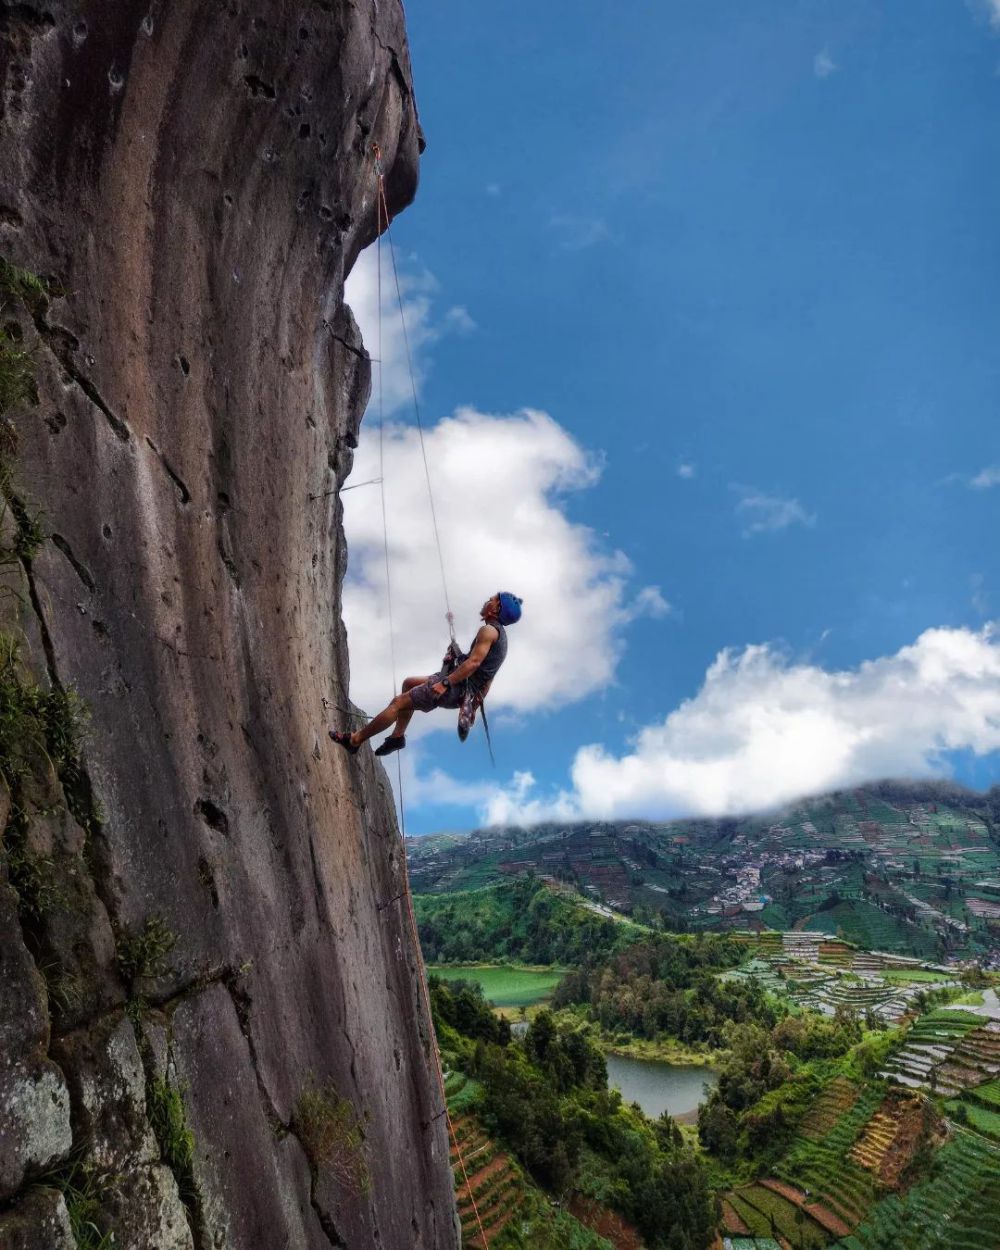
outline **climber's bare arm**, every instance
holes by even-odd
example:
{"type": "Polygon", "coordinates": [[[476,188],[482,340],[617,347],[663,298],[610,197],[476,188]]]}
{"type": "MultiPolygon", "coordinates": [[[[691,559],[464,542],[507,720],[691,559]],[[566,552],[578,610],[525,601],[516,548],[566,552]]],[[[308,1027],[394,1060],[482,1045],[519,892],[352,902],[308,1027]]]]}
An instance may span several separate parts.
{"type": "MultiPolygon", "coordinates": [[[[451,685],[456,685],[468,678],[477,670],[499,636],[499,631],[493,626],[485,623],[479,630],[469,655],[450,675],[449,680],[451,685]]],[[[445,682],[435,684],[434,692],[439,695],[443,694],[445,689],[445,682]]]]}

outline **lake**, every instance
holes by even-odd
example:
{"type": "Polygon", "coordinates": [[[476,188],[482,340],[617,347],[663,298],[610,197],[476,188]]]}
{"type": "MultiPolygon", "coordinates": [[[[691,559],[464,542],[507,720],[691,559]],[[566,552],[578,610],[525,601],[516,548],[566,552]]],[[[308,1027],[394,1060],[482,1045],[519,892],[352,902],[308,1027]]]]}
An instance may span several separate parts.
{"type": "Polygon", "coordinates": [[[637,1059],[609,1054],[606,1058],[609,1086],[619,1089],[625,1102],[637,1102],[647,1116],[656,1119],[666,1110],[675,1118],[684,1122],[693,1122],[698,1106],[704,1099],[703,1085],[714,1086],[717,1082],[717,1072],[709,1067],[671,1064],[659,1061],[637,1059]]]}

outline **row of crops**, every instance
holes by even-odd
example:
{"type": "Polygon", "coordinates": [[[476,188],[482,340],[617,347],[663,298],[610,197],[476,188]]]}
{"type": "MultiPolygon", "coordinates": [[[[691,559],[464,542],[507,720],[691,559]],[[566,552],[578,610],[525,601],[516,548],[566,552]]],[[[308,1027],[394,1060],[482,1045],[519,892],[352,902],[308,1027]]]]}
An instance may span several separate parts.
{"type": "MultiPolygon", "coordinates": [[[[979,1250],[1000,1246],[1000,1146],[978,1133],[940,1119],[929,1101],[877,1082],[863,1089],[840,1077],[821,1091],[801,1126],[800,1134],[772,1177],[732,1190],[723,1205],[725,1230],[734,1247],[742,1235],[750,1242],[768,1236],[796,1250],[921,1250],[979,1250]],[[907,1135],[904,1131],[915,1110],[923,1114],[923,1131],[907,1135]],[[899,1176],[889,1187],[884,1166],[896,1151],[899,1176]],[[917,1170],[915,1180],[907,1174],[908,1166],[917,1170]],[[906,1136],[905,1147],[900,1156],[900,1138],[906,1136]]],[[[984,1115],[1000,1117],[982,1104],[974,1104],[984,1115]]],[[[995,1086],[985,1097],[996,1097],[995,1086]]]]}
{"type": "Polygon", "coordinates": [[[754,951],[752,959],[732,976],[755,977],[769,991],[789,997],[795,1004],[832,1016],[839,1006],[862,1014],[871,1011],[889,1024],[899,1021],[928,982],[949,984],[946,973],[923,964],[918,960],[860,949],[827,935],[805,932],[766,933],[740,934],[737,938],[754,951]]]}
{"type": "Polygon", "coordinates": [[[752,1241],[768,1236],[793,1250],[990,1250],[1000,1247],[1000,1061],[991,1048],[1000,1045],[1000,1023],[960,1010],[938,1009],[915,1021],[899,1054],[915,1054],[920,1046],[943,1051],[936,1065],[948,1070],[947,1057],[959,1056],[978,1077],[960,1096],[943,1104],[923,1091],[933,1083],[926,1077],[917,1092],[893,1070],[883,1079],[860,1084],[841,1076],[825,1084],[799,1125],[797,1137],[771,1176],[729,1192],[723,1207],[725,1231],[735,1245],[741,1235],[752,1241]]]}
{"type": "Polygon", "coordinates": [[[884,1075],[912,1088],[928,1090],[941,1095],[952,1096],[987,1083],[1000,1072],[1000,1021],[965,1011],[940,1009],[921,1016],[907,1033],[905,1044],[889,1058],[884,1075]]]}
{"type": "Polygon", "coordinates": [[[837,1250],[985,1250],[1000,1245],[1000,1151],[976,1135],[956,1128],[951,1137],[936,1153],[933,1165],[902,1195],[893,1193],[874,1205],[863,1222],[850,1235],[836,1244],[837,1250]]]}

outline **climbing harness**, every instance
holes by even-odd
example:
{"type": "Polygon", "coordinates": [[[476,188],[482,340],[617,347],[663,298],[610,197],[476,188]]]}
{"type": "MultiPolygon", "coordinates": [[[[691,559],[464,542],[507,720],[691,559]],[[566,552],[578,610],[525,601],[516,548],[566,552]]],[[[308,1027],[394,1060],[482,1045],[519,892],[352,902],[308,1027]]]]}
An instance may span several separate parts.
{"type": "MultiPolygon", "coordinates": [[[[394,697],[397,686],[397,676],[392,611],[391,582],[387,514],[384,478],[384,432],[382,310],[382,275],[381,242],[383,230],[388,238],[408,370],[428,493],[451,642],[457,648],[442,551],[407,331],[394,249],[389,228],[389,215],[385,192],[380,147],[372,144],[377,206],[377,246],[376,253],[377,285],[378,417],[379,453],[378,483],[380,491],[386,583],[387,613],[390,638],[390,660],[394,697]]],[[[419,977],[434,1056],[434,1066],[443,1109],[473,1209],[484,1250],[489,1250],[489,1244],[477,1206],[461,1148],[448,1108],[439,1050],[433,1024],[432,1008],[410,888],[405,842],[405,813],[401,761],[398,751],[396,755],[404,890],[401,897],[405,900],[414,953],[419,965],[419,977]]]]}

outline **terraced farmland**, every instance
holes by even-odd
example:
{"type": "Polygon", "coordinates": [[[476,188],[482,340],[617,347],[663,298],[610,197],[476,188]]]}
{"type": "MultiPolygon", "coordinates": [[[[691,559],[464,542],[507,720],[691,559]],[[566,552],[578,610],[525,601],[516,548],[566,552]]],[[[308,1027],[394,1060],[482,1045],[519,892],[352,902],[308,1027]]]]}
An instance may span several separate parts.
{"type": "Polygon", "coordinates": [[[843,1077],[838,1077],[825,1086],[808,1111],[800,1126],[799,1131],[802,1136],[813,1141],[820,1140],[830,1131],[840,1118],[853,1107],[859,1096],[859,1090],[852,1082],[843,1077]]]}
{"type": "MultiPolygon", "coordinates": [[[[966,1124],[955,1124],[958,1103],[948,1103],[946,1120],[933,1097],[878,1080],[863,1088],[839,1076],[821,1090],[799,1126],[799,1134],[772,1175],[727,1193],[723,1206],[723,1233],[736,1246],[741,1238],[771,1237],[790,1250],[815,1250],[826,1245],[832,1250],[996,1250],[1000,1245],[1000,1139],[1000,1110],[993,1110],[1000,1098],[1000,1082],[985,1082],[981,1102],[971,1090],[961,1101],[966,1124]]],[[[937,1030],[961,1037],[965,1022],[944,1011],[932,1023],[937,1030]]]]}
{"type": "Polygon", "coordinates": [[[921,1017],[908,1031],[904,1045],[889,1058],[883,1075],[910,1088],[928,1090],[947,1096],[958,1094],[961,1090],[982,1085],[1000,1073],[1000,1019],[991,1019],[960,1010],[938,1010],[921,1017]]]}
{"type": "Polygon", "coordinates": [[[945,1108],[954,1120],[973,1131],[1000,1144],[1000,1081],[993,1080],[972,1088],[965,1090],[961,1097],[945,1102],[945,1108]]]}
{"type": "Polygon", "coordinates": [[[776,1169],[777,1177],[802,1190],[842,1219],[848,1228],[852,1228],[864,1217],[874,1198],[875,1184],[872,1174],[851,1158],[849,1152],[861,1135],[865,1126],[884,1101],[885,1087],[876,1081],[861,1091],[855,1101],[820,1138],[800,1137],[776,1169]]]}
{"type": "Polygon", "coordinates": [[[479,1231],[479,1220],[487,1237],[490,1241],[516,1213],[520,1194],[520,1171],[507,1154],[499,1150],[472,1117],[461,1117],[453,1123],[455,1138],[451,1144],[451,1161],[456,1181],[456,1196],[462,1228],[463,1244],[478,1250],[485,1245],[479,1231]]]}
{"type": "Polygon", "coordinates": [[[614,1250],[612,1243],[594,1229],[601,1223],[626,1231],[620,1240],[622,1247],[635,1245],[627,1225],[606,1208],[592,1202],[579,1218],[551,1203],[550,1198],[487,1133],[472,1111],[481,1087],[459,1071],[445,1074],[445,1089],[451,1119],[450,1152],[458,1211],[461,1223],[463,1250],[484,1250],[480,1220],[491,1250],[560,1250],[569,1244],[582,1250],[614,1250]]]}
{"type": "Polygon", "coordinates": [[[770,1184],[751,1184],[729,1194],[729,1202],[744,1224],[755,1237],[782,1239],[803,1250],[820,1250],[828,1244],[829,1236],[823,1226],[808,1213],[807,1198],[798,1191],[792,1191],[802,1199],[798,1202],[789,1197],[790,1187],[774,1187],[770,1184]]]}
{"type": "Polygon", "coordinates": [[[459,1072],[448,1072],[445,1077],[445,1091],[451,1119],[450,1159],[455,1179],[456,1197],[462,1229],[463,1246],[482,1248],[483,1241],[479,1228],[480,1220],[489,1242],[516,1213],[523,1195],[524,1179],[520,1169],[506,1153],[500,1150],[483,1129],[476,1118],[466,1110],[476,1091],[476,1085],[459,1072]]]}
{"type": "Polygon", "coordinates": [[[832,1016],[840,1006],[861,1014],[869,1012],[891,1024],[902,1019],[919,993],[926,989],[925,976],[938,986],[957,983],[944,970],[923,964],[919,960],[889,953],[864,950],[825,934],[804,931],[779,933],[743,933],[735,936],[754,953],[748,963],[730,976],[743,977],[754,976],[771,992],[785,995],[798,1005],[832,1016]]]}
{"type": "Polygon", "coordinates": [[[1000,1152],[974,1134],[955,1129],[952,1138],[937,1151],[934,1166],[903,1195],[892,1194],[873,1206],[864,1221],[837,1245],[838,1250],[990,1250],[1000,1244],[1000,1152]]]}
{"type": "Polygon", "coordinates": [[[416,893],[468,890],[530,874],[565,881],[583,895],[625,911],[639,907],[660,911],[669,928],[683,918],[685,929],[732,932],[735,928],[763,926],[834,934],[821,961],[837,967],[837,940],[924,959],[973,954],[1000,962],[1000,837],[987,796],[886,785],[805,800],[775,814],[725,821],[550,823],[531,828],[501,827],[477,830],[461,838],[409,839],[407,846],[416,893]]]}

